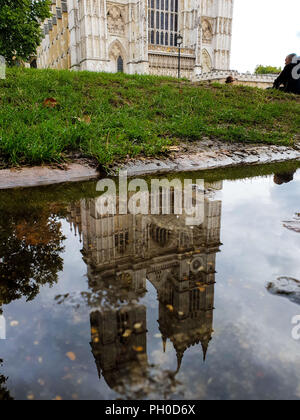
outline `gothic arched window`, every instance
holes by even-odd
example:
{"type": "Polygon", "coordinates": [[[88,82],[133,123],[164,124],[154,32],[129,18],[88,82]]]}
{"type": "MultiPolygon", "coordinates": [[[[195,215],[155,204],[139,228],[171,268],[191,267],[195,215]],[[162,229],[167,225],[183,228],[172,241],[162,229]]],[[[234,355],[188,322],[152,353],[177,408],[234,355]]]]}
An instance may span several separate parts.
{"type": "Polygon", "coordinates": [[[179,0],[148,0],[149,14],[149,43],[159,45],[173,46],[175,44],[174,40],[177,38],[178,26],[179,0]],[[153,28],[156,33],[155,41],[151,35],[153,28]]]}
{"type": "Polygon", "coordinates": [[[120,55],[117,60],[117,71],[121,73],[125,72],[124,71],[124,62],[122,57],[120,55]]]}

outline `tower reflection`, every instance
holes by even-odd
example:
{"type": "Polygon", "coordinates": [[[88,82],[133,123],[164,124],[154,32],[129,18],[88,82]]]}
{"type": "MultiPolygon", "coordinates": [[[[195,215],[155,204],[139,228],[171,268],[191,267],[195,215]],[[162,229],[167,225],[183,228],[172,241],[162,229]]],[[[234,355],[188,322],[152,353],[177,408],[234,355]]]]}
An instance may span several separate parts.
{"type": "Polygon", "coordinates": [[[147,327],[146,306],[140,301],[147,293],[147,280],[156,288],[159,304],[158,324],[162,337],[162,345],[165,350],[168,339],[172,343],[177,355],[177,366],[174,370],[173,376],[177,375],[183,360],[185,351],[192,346],[201,345],[203,358],[205,360],[213,332],[213,320],[216,255],[220,250],[220,235],[222,203],[212,193],[222,189],[222,182],[212,184],[205,184],[205,189],[212,191],[204,200],[204,220],[202,224],[192,228],[185,225],[185,216],[167,215],[126,215],[102,216],[97,213],[97,203],[95,199],[84,200],[70,207],[69,221],[83,238],[83,254],[87,267],[90,290],[98,297],[93,301],[91,317],[91,345],[100,378],[102,375],[110,388],[119,391],[125,387],[132,387],[146,380],[149,369],[149,363],[147,353],[147,327]]]}

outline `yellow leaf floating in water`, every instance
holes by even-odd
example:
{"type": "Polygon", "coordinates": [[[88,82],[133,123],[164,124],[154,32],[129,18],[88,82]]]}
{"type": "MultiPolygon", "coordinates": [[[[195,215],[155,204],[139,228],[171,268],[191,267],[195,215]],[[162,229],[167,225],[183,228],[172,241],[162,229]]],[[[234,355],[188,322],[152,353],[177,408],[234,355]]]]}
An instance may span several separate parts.
{"type": "Polygon", "coordinates": [[[167,305],[166,307],[169,311],[173,312],[174,310],[173,306],[171,305],[167,305]]]}
{"type": "Polygon", "coordinates": [[[15,327],[19,325],[19,322],[17,321],[12,321],[10,324],[11,327],[15,327]]]}
{"type": "Polygon", "coordinates": [[[132,333],[131,330],[127,329],[124,333],[123,336],[124,338],[128,338],[131,334],[132,333]]]}
{"type": "Polygon", "coordinates": [[[205,288],[204,287],[200,287],[198,288],[201,293],[205,292],[205,288]]]}
{"type": "Polygon", "coordinates": [[[62,401],[62,397],[60,396],[56,396],[54,400],[57,401],[62,401]]]}
{"type": "Polygon", "coordinates": [[[75,361],[76,360],[76,356],[73,352],[68,352],[66,355],[71,361],[75,361]]]}
{"type": "Polygon", "coordinates": [[[143,352],[144,348],[141,346],[133,346],[133,350],[137,352],[143,352]]]}
{"type": "Polygon", "coordinates": [[[35,398],[33,394],[29,394],[28,396],[27,394],[27,399],[30,400],[34,400],[35,398]]]}

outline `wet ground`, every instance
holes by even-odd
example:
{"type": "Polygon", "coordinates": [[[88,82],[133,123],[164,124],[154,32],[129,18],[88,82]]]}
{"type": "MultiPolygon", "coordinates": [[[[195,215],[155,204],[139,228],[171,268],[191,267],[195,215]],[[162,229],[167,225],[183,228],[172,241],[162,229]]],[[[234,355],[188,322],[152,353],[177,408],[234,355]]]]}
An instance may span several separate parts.
{"type": "MultiPolygon", "coordinates": [[[[96,182],[0,192],[0,360],[0,399],[114,399],[119,398],[202,399],[300,399],[300,342],[292,321],[300,312],[300,305],[286,293],[271,293],[268,285],[280,282],[280,278],[300,280],[300,221],[300,171],[297,163],[245,170],[198,173],[197,178],[205,178],[206,195],[204,205],[204,220],[199,226],[187,227],[183,216],[169,215],[123,215],[100,217],[98,213],[96,182]]],[[[180,178],[191,178],[189,174],[180,178]]]]}

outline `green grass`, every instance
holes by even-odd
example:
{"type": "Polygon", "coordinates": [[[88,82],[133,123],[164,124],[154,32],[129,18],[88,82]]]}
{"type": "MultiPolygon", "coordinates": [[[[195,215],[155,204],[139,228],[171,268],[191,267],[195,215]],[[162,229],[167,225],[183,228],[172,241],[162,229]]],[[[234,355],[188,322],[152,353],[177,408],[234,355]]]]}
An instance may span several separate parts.
{"type": "Polygon", "coordinates": [[[0,159],[2,166],[27,165],[64,161],[73,154],[97,159],[104,167],[127,156],[133,157],[139,155],[152,156],[167,152],[167,146],[182,142],[193,141],[206,137],[232,142],[292,145],[299,140],[300,114],[300,98],[293,95],[244,87],[219,85],[205,86],[195,85],[185,81],[179,82],[175,79],[150,76],[135,76],[47,70],[19,69],[14,68],[7,71],[7,78],[0,81],[0,159]],[[43,103],[46,98],[55,98],[58,104],[55,108],[44,107],[43,103]],[[85,116],[90,117],[90,124],[83,121],[85,116]]]}

